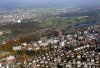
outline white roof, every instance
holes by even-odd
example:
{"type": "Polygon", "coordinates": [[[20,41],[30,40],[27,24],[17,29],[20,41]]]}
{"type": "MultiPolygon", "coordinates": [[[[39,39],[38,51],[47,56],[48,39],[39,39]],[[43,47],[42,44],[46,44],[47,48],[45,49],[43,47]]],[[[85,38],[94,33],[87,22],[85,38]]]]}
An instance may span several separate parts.
{"type": "Polygon", "coordinates": [[[14,59],[16,57],[12,56],[10,56],[6,58],[9,62],[10,61],[14,59]]]}

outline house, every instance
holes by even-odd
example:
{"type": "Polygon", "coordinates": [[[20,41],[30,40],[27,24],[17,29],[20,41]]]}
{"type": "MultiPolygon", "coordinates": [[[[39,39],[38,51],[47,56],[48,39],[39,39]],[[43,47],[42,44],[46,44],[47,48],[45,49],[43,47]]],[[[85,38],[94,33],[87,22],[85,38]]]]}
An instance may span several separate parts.
{"type": "Polygon", "coordinates": [[[14,61],[15,59],[16,58],[12,55],[8,55],[10,56],[6,57],[6,61],[9,62],[9,63],[14,61]]]}
{"type": "Polygon", "coordinates": [[[29,44],[25,43],[21,43],[21,45],[27,46],[29,44]]]}
{"type": "Polygon", "coordinates": [[[65,44],[65,42],[63,41],[58,43],[60,43],[60,46],[64,46],[65,44]]]}
{"type": "Polygon", "coordinates": [[[27,51],[28,50],[30,51],[34,49],[32,47],[28,47],[27,51]]]}

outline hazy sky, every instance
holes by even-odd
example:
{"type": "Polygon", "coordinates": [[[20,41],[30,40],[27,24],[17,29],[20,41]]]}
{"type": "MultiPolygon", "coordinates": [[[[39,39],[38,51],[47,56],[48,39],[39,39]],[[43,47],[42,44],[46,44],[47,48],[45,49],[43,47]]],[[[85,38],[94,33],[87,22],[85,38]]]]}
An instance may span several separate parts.
{"type": "Polygon", "coordinates": [[[30,6],[29,5],[34,6],[38,6],[41,5],[39,6],[43,5],[47,6],[48,5],[67,5],[71,6],[69,5],[73,6],[71,5],[76,6],[84,6],[89,5],[87,6],[96,5],[100,5],[100,0],[0,0],[0,6],[6,7],[11,6],[9,7],[14,6],[22,6],[22,5],[26,6],[24,5],[28,6],[26,5],[30,6]]]}

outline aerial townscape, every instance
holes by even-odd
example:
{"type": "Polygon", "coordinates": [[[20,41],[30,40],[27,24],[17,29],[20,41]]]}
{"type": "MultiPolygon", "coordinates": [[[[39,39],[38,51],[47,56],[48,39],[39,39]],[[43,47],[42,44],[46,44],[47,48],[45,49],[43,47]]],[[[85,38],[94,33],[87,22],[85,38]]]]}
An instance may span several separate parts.
{"type": "Polygon", "coordinates": [[[25,3],[23,0],[19,1],[15,0],[15,2],[12,0],[8,0],[6,4],[6,0],[3,1],[0,1],[0,68],[100,68],[100,5],[100,1],[96,0],[94,1],[88,0],[90,1],[85,0],[81,0],[75,1],[71,0],[67,1],[62,0],[62,2],[58,0],[52,1],[54,0],[48,1],[50,0],[44,1],[46,0],[41,0],[34,1],[36,0],[30,1],[26,0],[25,3]],[[89,4],[83,3],[81,2],[86,2],[89,4]]]}

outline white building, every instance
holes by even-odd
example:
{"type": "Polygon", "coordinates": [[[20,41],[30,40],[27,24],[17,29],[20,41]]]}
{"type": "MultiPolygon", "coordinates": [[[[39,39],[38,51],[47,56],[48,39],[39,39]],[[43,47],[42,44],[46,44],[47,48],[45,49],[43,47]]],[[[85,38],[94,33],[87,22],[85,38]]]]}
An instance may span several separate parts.
{"type": "Polygon", "coordinates": [[[15,50],[21,50],[23,48],[20,46],[13,46],[13,50],[17,51],[15,50]]]}

